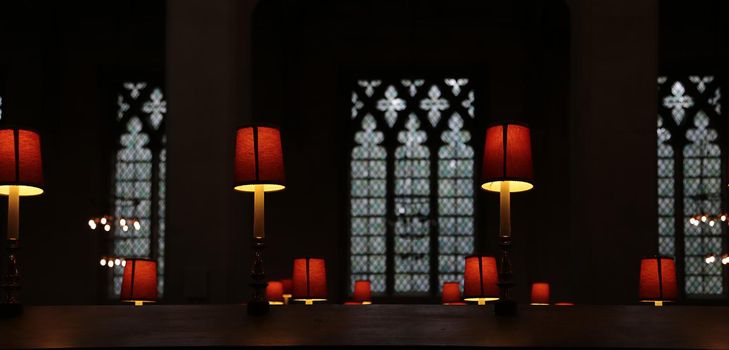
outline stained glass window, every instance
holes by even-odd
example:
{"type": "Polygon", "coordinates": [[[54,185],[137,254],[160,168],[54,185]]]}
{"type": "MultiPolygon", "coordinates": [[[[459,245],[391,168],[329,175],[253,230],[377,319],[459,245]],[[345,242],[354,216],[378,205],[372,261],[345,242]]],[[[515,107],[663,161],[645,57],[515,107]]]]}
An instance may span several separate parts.
{"type": "MultiPolygon", "coordinates": [[[[137,219],[141,225],[138,230],[129,229],[125,230],[119,224],[114,228],[112,249],[115,256],[127,258],[148,258],[158,260],[158,293],[162,295],[164,288],[165,190],[166,168],[166,157],[164,127],[164,117],[166,113],[166,103],[161,89],[144,82],[124,82],[117,97],[117,120],[123,128],[119,137],[119,148],[115,156],[115,176],[113,202],[115,217],[137,219]]],[[[110,293],[112,297],[118,297],[120,291],[123,267],[118,266],[113,269],[113,281],[110,293]]]]}
{"type": "Polygon", "coordinates": [[[716,215],[722,212],[722,152],[718,142],[719,138],[721,111],[721,92],[719,79],[710,75],[693,75],[676,77],[662,76],[658,78],[659,96],[658,137],[658,216],[659,253],[676,257],[679,269],[678,277],[683,277],[684,292],[689,297],[698,297],[710,295],[725,295],[724,283],[721,263],[706,263],[704,257],[710,254],[720,254],[725,246],[724,237],[725,225],[691,224],[690,219],[697,215],[716,215]]]}
{"type": "Polygon", "coordinates": [[[350,291],[356,279],[371,279],[374,293],[384,296],[436,296],[445,281],[461,281],[465,256],[473,253],[474,152],[471,146],[471,129],[475,123],[475,93],[472,82],[465,78],[426,79],[417,77],[405,79],[379,79],[357,80],[349,97],[354,142],[351,155],[350,174],[350,291]]]}

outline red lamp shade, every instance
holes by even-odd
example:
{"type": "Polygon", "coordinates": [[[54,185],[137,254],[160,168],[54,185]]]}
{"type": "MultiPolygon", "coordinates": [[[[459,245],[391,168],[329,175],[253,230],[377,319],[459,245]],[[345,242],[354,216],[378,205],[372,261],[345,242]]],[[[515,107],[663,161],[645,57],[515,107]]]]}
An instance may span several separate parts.
{"type": "Polygon", "coordinates": [[[293,284],[292,279],[282,279],[280,282],[282,283],[283,289],[283,294],[291,296],[292,294],[292,288],[293,284]]]}
{"type": "Polygon", "coordinates": [[[269,304],[274,305],[284,305],[283,288],[283,284],[279,281],[270,281],[266,289],[266,293],[269,304]]]}
{"type": "Polygon", "coordinates": [[[678,293],[676,279],[675,264],[673,258],[663,257],[653,257],[641,259],[639,293],[639,299],[643,302],[653,302],[658,304],[667,301],[673,301],[677,299],[678,293]]]}
{"type": "Polygon", "coordinates": [[[277,191],[285,188],[285,182],[283,156],[279,129],[266,126],[246,126],[238,129],[237,134],[235,154],[235,190],[250,192],[254,192],[257,185],[264,185],[264,191],[277,191]]]}
{"type": "Polygon", "coordinates": [[[10,195],[10,186],[18,186],[19,196],[28,196],[43,194],[43,182],[40,135],[34,131],[19,129],[2,129],[0,132],[0,194],[5,195],[10,195]]]}
{"type": "Polygon", "coordinates": [[[321,258],[297,258],[294,260],[293,275],[293,282],[292,295],[295,300],[302,300],[308,303],[315,301],[325,301],[327,297],[326,275],[325,260],[321,258]]]}
{"type": "Polygon", "coordinates": [[[533,283],[531,291],[531,305],[549,305],[550,301],[550,285],[547,283],[540,282],[538,283],[533,283]]]}
{"type": "Polygon", "coordinates": [[[155,302],[157,299],[157,266],[156,261],[144,259],[127,259],[124,271],[120,296],[121,302],[133,302],[137,305],[141,305],[144,302],[155,302]]]}
{"type": "Polygon", "coordinates": [[[464,276],[464,300],[469,301],[477,301],[481,303],[488,301],[498,300],[499,290],[497,284],[498,280],[498,276],[495,258],[488,256],[468,256],[466,262],[464,276]]]}
{"type": "Polygon", "coordinates": [[[532,188],[533,177],[530,130],[527,126],[518,124],[500,124],[489,127],[486,132],[481,183],[484,190],[500,192],[502,181],[509,181],[509,192],[519,192],[528,190],[532,188]]]}
{"type": "Polygon", "coordinates": [[[463,305],[460,288],[459,282],[446,282],[443,284],[442,295],[442,305],[463,305]]]}
{"type": "Polygon", "coordinates": [[[366,302],[372,300],[371,295],[371,284],[369,280],[355,280],[353,300],[359,302],[366,302]]]}

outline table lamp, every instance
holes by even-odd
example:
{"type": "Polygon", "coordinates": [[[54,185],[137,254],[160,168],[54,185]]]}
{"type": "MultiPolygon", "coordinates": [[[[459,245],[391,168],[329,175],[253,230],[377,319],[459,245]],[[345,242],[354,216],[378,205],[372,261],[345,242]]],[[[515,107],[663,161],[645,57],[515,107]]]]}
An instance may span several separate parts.
{"type": "Polygon", "coordinates": [[[129,302],[134,303],[134,306],[141,306],[145,303],[157,302],[157,265],[154,260],[146,259],[126,259],[126,264],[124,269],[120,299],[123,302],[129,302]]]}
{"type": "Polygon", "coordinates": [[[360,303],[364,305],[372,304],[371,291],[371,282],[368,280],[356,280],[354,287],[353,300],[360,303]]]}
{"type": "Polygon", "coordinates": [[[540,282],[532,283],[531,296],[531,305],[550,305],[550,287],[549,283],[540,282]]]}
{"type": "Polygon", "coordinates": [[[284,304],[288,304],[289,300],[292,296],[292,279],[282,279],[281,282],[283,286],[283,292],[284,304]]]}
{"type": "Polygon", "coordinates": [[[268,303],[271,305],[283,305],[284,303],[283,288],[283,284],[279,281],[272,281],[267,284],[266,292],[268,303]]]}
{"type": "Polygon", "coordinates": [[[487,301],[494,301],[499,300],[499,287],[497,284],[498,276],[495,258],[490,256],[467,256],[465,261],[464,282],[464,301],[478,302],[478,305],[485,305],[487,301]]]}
{"type": "Polygon", "coordinates": [[[639,298],[641,302],[650,302],[657,306],[663,306],[664,302],[676,301],[678,293],[676,279],[675,264],[673,258],[657,256],[655,257],[641,259],[639,291],[639,298]]]}
{"type": "Polygon", "coordinates": [[[526,125],[511,123],[491,125],[486,131],[481,179],[482,189],[500,193],[500,222],[499,245],[501,249],[501,255],[499,261],[499,281],[500,297],[495,307],[496,315],[514,315],[516,311],[516,302],[510,298],[510,288],[514,286],[512,269],[509,253],[512,243],[511,234],[510,193],[526,191],[533,188],[533,178],[530,133],[530,129],[526,125]]]}
{"type": "Polygon", "coordinates": [[[325,260],[321,258],[315,258],[306,257],[294,259],[292,296],[295,301],[302,301],[307,305],[313,305],[314,302],[321,302],[327,300],[326,270],[325,265],[325,260]]]}
{"type": "Polygon", "coordinates": [[[11,317],[19,315],[22,311],[22,304],[20,300],[21,281],[17,258],[17,251],[19,247],[19,197],[39,195],[43,193],[43,180],[40,137],[38,133],[28,130],[14,128],[0,130],[0,195],[8,196],[8,210],[7,239],[8,259],[6,273],[3,277],[2,284],[4,295],[0,304],[0,315],[4,317],[11,317]]]}
{"type": "Polygon", "coordinates": [[[283,156],[279,129],[268,126],[253,125],[239,128],[237,132],[235,151],[235,190],[245,192],[254,192],[253,246],[254,258],[251,274],[252,280],[251,286],[253,290],[252,296],[247,305],[248,315],[262,315],[268,312],[269,306],[265,292],[267,285],[263,266],[264,234],[264,192],[284,190],[285,184],[283,156]]]}
{"type": "Polygon", "coordinates": [[[444,282],[442,290],[442,305],[465,305],[462,299],[460,288],[460,284],[457,282],[444,282]]]}

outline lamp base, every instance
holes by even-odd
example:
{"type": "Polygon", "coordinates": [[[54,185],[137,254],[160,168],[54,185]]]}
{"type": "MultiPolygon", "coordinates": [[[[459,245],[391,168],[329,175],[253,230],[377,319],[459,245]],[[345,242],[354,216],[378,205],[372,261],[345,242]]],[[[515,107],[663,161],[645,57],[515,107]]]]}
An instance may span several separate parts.
{"type": "Polygon", "coordinates": [[[21,315],[23,311],[23,307],[22,304],[14,304],[0,303],[0,318],[13,318],[17,317],[21,315]]]}
{"type": "Polygon", "coordinates": [[[503,300],[499,299],[495,304],[494,310],[497,316],[515,316],[517,313],[517,303],[513,300],[503,300]]]}
{"type": "Polygon", "coordinates": [[[268,301],[250,301],[247,305],[247,314],[251,316],[261,316],[267,314],[270,308],[268,301]]]}

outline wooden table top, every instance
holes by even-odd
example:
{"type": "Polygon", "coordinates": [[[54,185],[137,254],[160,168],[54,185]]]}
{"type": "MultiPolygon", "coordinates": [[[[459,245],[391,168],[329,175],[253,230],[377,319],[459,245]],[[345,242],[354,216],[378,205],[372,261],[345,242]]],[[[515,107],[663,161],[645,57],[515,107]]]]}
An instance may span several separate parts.
{"type": "Polygon", "coordinates": [[[670,306],[659,308],[648,305],[618,306],[520,306],[518,315],[512,318],[501,318],[494,315],[493,306],[389,305],[352,306],[348,305],[303,305],[273,306],[270,314],[260,317],[248,317],[244,305],[154,305],[135,307],[127,305],[105,306],[48,306],[26,307],[22,316],[14,319],[0,319],[0,348],[126,347],[209,346],[233,347],[276,346],[344,346],[391,345],[509,347],[555,347],[670,348],[729,348],[729,307],[670,306]]]}

